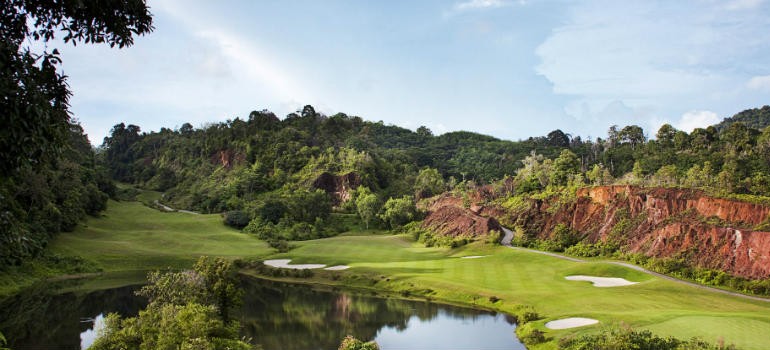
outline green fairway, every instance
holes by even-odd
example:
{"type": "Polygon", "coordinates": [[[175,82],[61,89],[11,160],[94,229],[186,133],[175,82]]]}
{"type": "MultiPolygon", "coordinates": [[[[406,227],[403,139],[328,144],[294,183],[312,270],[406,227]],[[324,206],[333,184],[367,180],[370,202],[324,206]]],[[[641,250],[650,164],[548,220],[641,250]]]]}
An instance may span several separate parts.
{"type": "Polygon", "coordinates": [[[171,212],[163,212],[149,208],[138,202],[116,202],[110,201],[108,210],[99,218],[90,218],[85,224],[81,224],[74,232],[60,234],[51,245],[51,251],[61,254],[78,255],[95,262],[106,271],[146,270],[167,267],[188,267],[201,255],[229,257],[262,257],[272,251],[264,242],[223,225],[220,215],[199,215],[171,212]]]}
{"type": "Polygon", "coordinates": [[[445,248],[425,248],[414,245],[401,236],[344,236],[327,239],[297,243],[301,247],[281,256],[305,263],[345,264],[354,267],[344,273],[376,276],[382,274],[391,280],[376,282],[379,288],[395,290],[410,288],[433,290],[430,297],[496,308],[513,313],[517,304],[533,305],[546,319],[536,322],[541,327],[546,321],[568,317],[586,317],[599,319],[600,325],[558,331],[548,330],[548,336],[562,337],[580,332],[590,332],[621,322],[636,327],[649,329],[659,334],[687,339],[697,336],[714,343],[721,339],[745,349],[770,349],[770,303],[736,298],[657,278],[625,267],[597,262],[578,263],[539,254],[499,247],[476,245],[452,250],[445,248]],[[563,277],[576,274],[624,278],[641,283],[623,287],[597,288],[587,282],[567,281],[563,277]],[[475,259],[462,259],[458,257],[470,255],[486,255],[475,259]],[[503,300],[493,304],[488,300],[491,295],[503,300]]]}
{"type": "MultiPolygon", "coordinates": [[[[650,329],[659,334],[686,339],[697,336],[713,343],[721,339],[745,349],[770,349],[770,303],[743,299],[712,292],[651,276],[625,267],[598,262],[578,263],[530,252],[477,243],[456,249],[423,247],[402,236],[386,234],[345,234],[333,238],[291,243],[298,247],[287,253],[277,254],[262,241],[224,226],[219,215],[197,215],[181,213],[164,213],[147,207],[138,202],[113,202],[103,217],[90,220],[74,232],[60,235],[50,247],[54,252],[81,256],[94,262],[108,272],[121,272],[188,266],[200,255],[253,258],[290,258],[296,263],[346,264],[353,268],[343,271],[318,271],[311,281],[315,283],[341,284],[390,291],[407,295],[481,306],[513,313],[518,305],[531,305],[546,318],[535,323],[541,330],[546,321],[567,317],[586,317],[599,319],[599,325],[558,331],[548,330],[546,336],[556,339],[573,334],[598,331],[603,327],[623,322],[634,327],[650,329]],[[587,282],[567,281],[563,277],[575,274],[625,278],[640,283],[626,287],[596,288],[587,282]],[[482,255],[475,259],[461,259],[460,256],[482,255]],[[493,303],[490,296],[501,300],[493,303]]],[[[549,342],[539,348],[554,348],[556,342],[549,342]]],[[[105,285],[115,284],[106,280],[105,285]]]]}

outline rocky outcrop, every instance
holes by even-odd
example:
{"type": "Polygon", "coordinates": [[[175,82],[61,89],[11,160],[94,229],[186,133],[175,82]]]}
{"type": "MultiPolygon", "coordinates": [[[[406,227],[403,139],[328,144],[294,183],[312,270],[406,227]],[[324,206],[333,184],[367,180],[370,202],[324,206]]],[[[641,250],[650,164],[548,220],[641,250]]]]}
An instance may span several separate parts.
{"type": "Polygon", "coordinates": [[[487,190],[468,194],[463,197],[446,195],[435,198],[424,207],[430,212],[423,225],[443,228],[442,232],[453,234],[471,227],[483,217],[498,220],[506,225],[518,226],[534,237],[549,238],[557,225],[562,224],[571,228],[580,235],[580,240],[586,243],[605,241],[619,242],[625,252],[638,253],[657,258],[684,257],[693,266],[721,270],[734,275],[753,279],[770,277],[770,232],[761,231],[770,221],[770,207],[764,205],[712,197],[696,190],[660,188],[643,188],[631,186],[602,186],[579,189],[574,198],[552,198],[545,200],[531,200],[515,208],[505,208],[495,202],[487,190]]]}
{"type": "Polygon", "coordinates": [[[761,232],[754,229],[769,220],[770,208],[763,205],[711,197],[695,190],[652,188],[641,188],[630,186],[604,186],[580,189],[577,193],[577,199],[568,203],[558,198],[540,201],[532,201],[530,207],[519,212],[506,212],[506,220],[525,228],[529,233],[541,238],[548,238],[554,227],[559,224],[565,224],[581,234],[584,242],[590,243],[613,240],[623,245],[626,251],[659,258],[670,257],[685,257],[691,265],[725,271],[735,275],[750,278],[770,278],[770,232],[761,232]]]}
{"type": "Polygon", "coordinates": [[[438,207],[431,211],[423,221],[422,227],[432,230],[440,234],[453,237],[464,236],[482,236],[486,235],[493,230],[502,232],[501,228],[496,219],[489,217],[484,217],[471,210],[450,204],[438,207]]]}
{"type": "Polygon", "coordinates": [[[463,199],[449,195],[443,195],[438,197],[435,197],[423,208],[428,210],[428,214],[422,222],[422,228],[430,229],[440,234],[453,237],[462,236],[483,236],[494,230],[502,232],[500,225],[494,217],[480,215],[484,208],[475,204],[466,209],[463,205],[463,199]]]}
{"type": "Polygon", "coordinates": [[[352,172],[342,175],[334,175],[325,171],[315,179],[312,184],[312,188],[323,190],[331,196],[334,206],[338,206],[352,198],[352,191],[362,184],[361,176],[354,172],[352,172]]]}
{"type": "Polygon", "coordinates": [[[226,150],[221,150],[213,154],[210,159],[211,163],[214,164],[219,165],[227,169],[230,169],[234,166],[239,165],[245,163],[246,158],[244,154],[228,149],[224,149],[226,150]]]}

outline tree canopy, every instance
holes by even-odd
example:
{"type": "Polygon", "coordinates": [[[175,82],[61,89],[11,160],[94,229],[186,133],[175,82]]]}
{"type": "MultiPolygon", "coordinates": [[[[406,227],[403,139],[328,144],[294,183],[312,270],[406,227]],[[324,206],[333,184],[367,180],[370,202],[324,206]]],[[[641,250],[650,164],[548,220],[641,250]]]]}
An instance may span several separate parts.
{"type": "Polygon", "coordinates": [[[70,91],[65,76],[58,71],[62,62],[57,49],[48,50],[48,43],[61,33],[64,42],[81,43],[105,43],[111,46],[126,47],[132,45],[135,36],[149,33],[152,29],[152,18],[144,0],[94,1],[56,1],[0,0],[0,85],[0,159],[0,269],[19,264],[24,260],[41,254],[49,239],[62,230],[72,230],[86,214],[95,215],[106,207],[107,195],[114,195],[115,189],[110,178],[95,161],[95,155],[82,128],[70,115],[69,106],[70,91]],[[30,49],[32,40],[46,42],[45,50],[38,53],[30,49]]]}

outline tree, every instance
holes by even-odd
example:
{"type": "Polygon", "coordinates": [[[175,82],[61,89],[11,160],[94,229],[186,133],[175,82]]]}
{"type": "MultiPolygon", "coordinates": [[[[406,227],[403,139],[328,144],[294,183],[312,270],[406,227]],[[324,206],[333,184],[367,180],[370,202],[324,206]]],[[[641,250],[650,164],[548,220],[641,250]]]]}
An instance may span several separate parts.
{"type": "Polygon", "coordinates": [[[659,129],[656,135],[657,141],[665,148],[669,148],[673,146],[674,138],[677,132],[675,128],[669,124],[663,124],[659,129]]]}
{"type": "Polygon", "coordinates": [[[587,172],[586,175],[589,181],[594,185],[607,185],[612,183],[613,179],[609,171],[601,164],[595,164],[591,171],[587,172]]]}
{"type": "Polygon", "coordinates": [[[26,44],[31,40],[48,42],[54,39],[56,33],[63,33],[64,42],[104,43],[122,48],[133,45],[133,35],[143,35],[153,30],[151,14],[143,0],[103,1],[52,1],[4,0],[0,14],[0,67],[0,125],[0,171],[5,176],[22,166],[29,165],[36,166],[48,159],[56,158],[61,151],[70,119],[69,100],[71,93],[68,88],[65,76],[56,71],[61,62],[58,50],[53,49],[50,53],[46,50],[39,54],[34,54],[26,44]]]}
{"type": "Polygon", "coordinates": [[[366,229],[368,229],[370,221],[375,217],[380,208],[380,204],[379,200],[375,194],[371,193],[367,193],[361,195],[356,198],[356,208],[359,215],[366,225],[366,229]]]}
{"type": "Polygon", "coordinates": [[[445,185],[443,178],[437,169],[431,168],[425,168],[419,172],[416,178],[414,187],[417,198],[427,198],[441,193],[444,191],[445,185]]]}
{"type": "Polygon", "coordinates": [[[127,127],[124,123],[120,123],[113,126],[109,136],[104,138],[102,146],[105,150],[104,154],[104,158],[111,171],[113,178],[120,181],[130,182],[134,181],[134,172],[133,165],[136,153],[131,147],[141,139],[141,130],[139,126],[129,124],[127,127]]]}
{"type": "Polygon", "coordinates": [[[569,147],[570,143],[569,137],[565,133],[558,129],[557,129],[547,134],[548,143],[550,146],[562,148],[569,147]]]}
{"type": "Polygon", "coordinates": [[[239,339],[239,322],[229,320],[229,310],[240,302],[242,292],[237,286],[237,280],[231,262],[220,258],[215,259],[201,257],[192,270],[162,273],[155,271],[148,276],[149,284],[143,287],[137,294],[145,296],[150,300],[145,310],[140,311],[137,317],[122,319],[115,313],[106,316],[104,327],[90,349],[222,349],[242,350],[253,349],[251,345],[239,339]]]}
{"type": "Polygon", "coordinates": [[[646,139],[642,128],[638,126],[634,125],[630,125],[625,127],[620,131],[618,135],[622,143],[629,143],[632,147],[634,149],[639,145],[643,144],[646,139]]]}
{"type": "Polygon", "coordinates": [[[182,125],[179,129],[180,134],[187,136],[193,133],[194,129],[192,125],[192,124],[185,122],[187,123],[182,124],[182,125]]]}
{"type": "Polygon", "coordinates": [[[396,229],[413,220],[416,215],[416,209],[411,197],[407,196],[404,196],[400,198],[390,198],[383,207],[384,212],[378,216],[389,225],[390,227],[396,229]]]}
{"type": "Polygon", "coordinates": [[[566,185],[571,177],[579,172],[580,162],[575,154],[571,151],[565,148],[554,161],[552,170],[550,174],[550,183],[554,185],[561,186],[566,185]]]}
{"type": "Polygon", "coordinates": [[[432,137],[433,135],[432,131],[428,128],[424,126],[421,126],[416,129],[416,134],[421,137],[426,138],[432,137]]]}

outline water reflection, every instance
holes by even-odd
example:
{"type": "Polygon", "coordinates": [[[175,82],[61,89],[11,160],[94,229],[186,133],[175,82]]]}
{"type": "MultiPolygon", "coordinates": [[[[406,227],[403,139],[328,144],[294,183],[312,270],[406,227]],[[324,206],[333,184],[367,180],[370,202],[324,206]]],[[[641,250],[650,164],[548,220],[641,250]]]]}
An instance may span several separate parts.
{"type": "MultiPolygon", "coordinates": [[[[244,304],[238,313],[242,326],[242,334],[267,350],[285,350],[336,349],[343,336],[350,335],[367,340],[375,339],[383,350],[394,349],[526,349],[515,339],[513,321],[501,314],[420,302],[377,298],[348,293],[315,290],[303,285],[282,284],[248,278],[242,282],[245,290],[244,304]]],[[[39,288],[0,302],[0,329],[9,339],[10,347],[17,350],[32,349],[84,349],[93,342],[104,315],[113,311],[125,316],[134,316],[147,302],[133,295],[134,287],[125,287],[80,295],[71,293],[57,294],[50,293],[51,288],[39,288]]]]}
{"type": "Polygon", "coordinates": [[[84,323],[88,322],[92,327],[80,333],[80,349],[86,349],[92,345],[98,335],[99,330],[104,326],[104,314],[100,314],[93,319],[91,319],[80,321],[84,323]]]}
{"type": "Polygon", "coordinates": [[[133,293],[135,287],[131,286],[94,292],[86,294],[66,293],[57,294],[53,292],[58,286],[41,285],[27,290],[16,296],[0,301],[0,332],[4,333],[8,339],[10,348],[15,350],[38,349],[81,349],[81,334],[93,328],[93,320],[101,314],[116,312],[122,315],[134,315],[146,305],[146,300],[136,297],[133,293]]]}
{"type": "Polygon", "coordinates": [[[382,350],[395,349],[526,349],[515,337],[513,319],[500,314],[423,302],[376,298],[353,294],[318,291],[299,285],[275,284],[248,280],[245,284],[246,292],[241,319],[244,335],[252,338],[254,343],[259,344],[266,350],[336,349],[341,339],[348,334],[360,339],[377,340],[382,350]]]}

